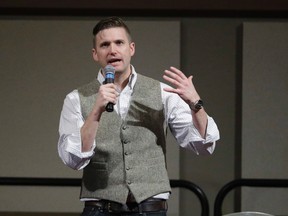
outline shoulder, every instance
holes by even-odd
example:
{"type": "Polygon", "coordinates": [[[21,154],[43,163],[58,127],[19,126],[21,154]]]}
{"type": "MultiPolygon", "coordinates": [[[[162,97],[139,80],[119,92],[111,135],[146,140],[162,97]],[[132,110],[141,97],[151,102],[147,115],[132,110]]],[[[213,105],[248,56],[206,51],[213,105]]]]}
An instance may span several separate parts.
{"type": "Polygon", "coordinates": [[[100,86],[99,80],[95,79],[94,80],[77,88],[77,89],[79,93],[80,94],[84,96],[91,96],[91,95],[96,93],[96,91],[97,93],[100,86]]]}
{"type": "Polygon", "coordinates": [[[137,84],[147,88],[147,89],[153,87],[153,86],[156,87],[160,87],[160,81],[157,80],[153,78],[143,75],[138,73],[137,76],[137,82],[136,82],[137,84]]]}

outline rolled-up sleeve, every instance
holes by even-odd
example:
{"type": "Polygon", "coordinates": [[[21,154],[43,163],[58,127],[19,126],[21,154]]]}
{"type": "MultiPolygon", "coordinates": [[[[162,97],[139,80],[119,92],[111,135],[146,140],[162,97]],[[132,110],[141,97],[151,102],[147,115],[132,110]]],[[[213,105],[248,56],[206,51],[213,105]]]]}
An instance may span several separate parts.
{"type": "Polygon", "coordinates": [[[89,152],[82,152],[82,146],[81,135],[80,130],[84,123],[84,120],[82,116],[80,105],[79,95],[77,90],[75,90],[68,94],[65,99],[64,102],[60,117],[59,129],[58,152],[60,157],[65,164],[73,169],[79,170],[85,167],[89,162],[91,158],[94,154],[94,149],[96,145],[94,141],[92,148],[89,152]]]}
{"type": "MultiPolygon", "coordinates": [[[[197,154],[200,155],[212,154],[216,146],[216,141],[220,139],[220,136],[218,128],[213,118],[207,115],[207,125],[206,134],[205,138],[202,137],[194,125],[193,122],[190,107],[176,94],[162,91],[162,98],[165,109],[166,123],[170,129],[171,132],[176,139],[180,146],[187,149],[192,150],[197,154]]],[[[162,88],[166,85],[162,84],[162,88]]]]}

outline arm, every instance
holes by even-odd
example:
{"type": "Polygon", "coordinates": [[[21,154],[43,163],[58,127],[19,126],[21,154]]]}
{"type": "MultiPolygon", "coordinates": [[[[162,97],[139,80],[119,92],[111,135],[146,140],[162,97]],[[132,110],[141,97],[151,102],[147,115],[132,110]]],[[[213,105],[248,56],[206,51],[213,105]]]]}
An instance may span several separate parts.
{"type": "MultiPolygon", "coordinates": [[[[165,75],[164,73],[163,78],[174,86],[174,88],[167,87],[163,89],[165,90],[165,91],[178,94],[182,100],[186,102],[189,105],[193,103],[194,103],[200,99],[200,97],[195,88],[193,84],[192,79],[193,77],[191,76],[187,78],[181,71],[174,67],[170,67],[170,70],[165,70],[165,75]]],[[[192,120],[194,125],[202,137],[203,138],[205,138],[206,134],[207,122],[207,114],[204,109],[203,107],[201,110],[195,111],[191,110],[192,120]]]]}
{"type": "Polygon", "coordinates": [[[94,106],[92,110],[85,121],[84,124],[81,129],[82,145],[82,152],[85,152],[90,151],[93,146],[93,143],[95,139],[100,121],[102,113],[105,112],[105,108],[109,101],[115,104],[116,104],[117,97],[119,94],[116,90],[116,85],[111,83],[112,84],[108,84],[102,85],[100,86],[94,106]]]}
{"type": "Polygon", "coordinates": [[[94,153],[95,142],[93,142],[91,150],[92,151],[82,152],[81,139],[81,135],[80,130],[84,122],[81,111],[80,106],[78,91],[74,89],[74,91],[68,94],[65,99],[60,117],[59,132],[58,149],[58,153],[60,157],[65,164],[73,169],[77,169],[77,170],[81,169],[86,166],[89,162],[94,153]]]}
{"type": "MultiPolygon", "coordinates": [[[[101,115],[105,108],[104,104],[107,104],[106,100],[101,100],[102,96],[98,96],[97,100],[92,111],[86,120],[83,119],[80,106],[80,101],[78,92],[79,91],[75,90],[66,96],[64,102],[60,118],[59,130],[58,151],[60,157],[65,164],[73,169],[77,169],[78,170],[83,168],[87,165],[94,154],[95,142],[95,138],[101,115]],[[99,100],[102,101],[102,109],[101,106],[99,100]]],[[[107,97],[109,101],[109,96],[107,97]]]]}

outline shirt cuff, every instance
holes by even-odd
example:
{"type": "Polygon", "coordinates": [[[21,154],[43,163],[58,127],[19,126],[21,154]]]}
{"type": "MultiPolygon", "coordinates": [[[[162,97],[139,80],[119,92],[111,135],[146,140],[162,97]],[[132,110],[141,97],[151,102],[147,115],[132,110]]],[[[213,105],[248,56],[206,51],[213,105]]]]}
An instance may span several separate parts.
{"type": "Polygon", "coordinates": [[[65,150],[71,154],[72,154],[80,159],[91,158],[94,154],[94,150],[96,146],[95,140],[92,146],[90,150],[91,151],[83,152],[82,153],[82,148],[81,135],[77,134],[72,134],[67,138],[67,143],[68,141],[69,145],[66,145],[66,149],[65,150]]]}

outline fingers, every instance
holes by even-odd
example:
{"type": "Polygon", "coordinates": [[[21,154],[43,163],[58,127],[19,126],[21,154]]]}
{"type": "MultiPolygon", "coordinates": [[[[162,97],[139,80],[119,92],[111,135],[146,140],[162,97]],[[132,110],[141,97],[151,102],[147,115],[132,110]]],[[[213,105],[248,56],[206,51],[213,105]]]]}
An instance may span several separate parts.
{"type": "Polygon", "coordinates": [[[174,86],[176,87],[180,85],[182,81],[181,77],[171,71],[167,70],[164,71],[163,79],[170,83],[174,86]]]}
{"type": "Polygon", "coordinates": [[[108,85],[104,85],[103,98],[108,102],[106,103],[111,102],[114,104],[116,103],[117,98],[119,95],[119,94],[116,89],[116,85],[112,84],[106,84],[108,85]]]}
{"type": "Polygon", "coordinates": [[[174,67],[170,67],[169,70],[165,70],[164,73],[163,78],[173,86],[174,87],[165,87],[164,89],[165,91],[178,94],[184,101],[189,102],[190,98],[196,98],[197,94],[198,95],[192,81],[193,77],[193,76],[186,77],[186,76],[183,72],[178,69],[174,67]]]}
{"type": "Polygon", "coordinates": [[[119,94],[116,89],[116,85],[112,83],[109,84],[101,85],[98,92],[96,104],[101,107],[106,107],[106,105],[110,102],[114,104],[116,104],[117,100],[117,98],[119,95],[119,94]]]}
{"type": "Polygon", "coordinates": [[[187,78],[183,72],[176,68],[172,66],[171,65],[170,70],[165,70],[166,75],[170,76],[170,77],[175,79],[179,81],[183,80],[182,79],[186,80],[184,79],[188,79],[187,78]]]}
{"type": "MultiPolygon", "coordinates": [[[[174,86],[178,86],[180,83],[176,80],[174,78],[170,78],[169,76],[164,74],[163,77],[163,79],[170,83],[174,86]]],[[[166,74],[166,71],[165,72],[166,74]]]]}
{"type": "Polygon", "coordinates": [[[183,72],[178,69],[174,67],[170,67],[170,69],[164,71],[163,79],[172,84],[174,87],[178,88],[182,88],[187,87],[192,80],[192,76],[188,78],[186,76],[183,72]]]}

